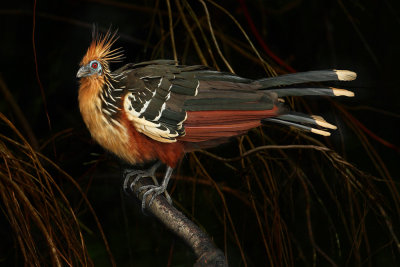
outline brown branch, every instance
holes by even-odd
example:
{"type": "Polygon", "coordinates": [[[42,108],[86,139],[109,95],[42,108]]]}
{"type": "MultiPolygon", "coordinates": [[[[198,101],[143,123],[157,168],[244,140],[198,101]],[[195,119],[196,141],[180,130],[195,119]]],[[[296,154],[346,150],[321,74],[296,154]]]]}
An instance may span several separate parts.
{"type": "MultiPolygon", "coordinates": [[[[158,195],[154,200],[151,206],[145,210],[154,216],[170,230],[182,239],[191,247],[197,258],[197,260],[194,266],[199,267],[207,267],[216,266],[221,267],[228,266],[224,255],[222,251],[216,247],[208,235],[201,230],[200,228],[174,207],[170,205],[164,196],[158,195]]],[[[138,181],[132,188],[134,192],[137,192],[139,188],[145,185],[151,184],[151,178],[146,177],[138,181]]],[[[144,191],[137,196],[136,194],[132,194],[142,202],[144,191]]],[[[150,200],[151,196],[150,194],[147,199],[146,204],[150,200]]]]}

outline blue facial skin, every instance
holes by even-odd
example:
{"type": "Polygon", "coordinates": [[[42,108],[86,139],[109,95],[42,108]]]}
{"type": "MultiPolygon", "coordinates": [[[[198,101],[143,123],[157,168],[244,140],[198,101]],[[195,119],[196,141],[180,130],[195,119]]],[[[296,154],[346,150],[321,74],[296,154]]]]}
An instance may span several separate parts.
{"type": "Polygon", "coordinates": [[[90,63],[81,67],[78,72],[77,75],[78,78],[90,76],[95,74],[100,75],[102,74],[102,67],[100,63],[96,60],[92,60],[90,63]]]}

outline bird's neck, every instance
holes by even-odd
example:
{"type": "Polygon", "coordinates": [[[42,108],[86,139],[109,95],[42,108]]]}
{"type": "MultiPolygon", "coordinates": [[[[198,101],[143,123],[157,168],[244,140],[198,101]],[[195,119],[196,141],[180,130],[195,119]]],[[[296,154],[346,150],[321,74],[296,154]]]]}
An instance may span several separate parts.
{"type": "Polygon", "coordinates": [[[113,124],[104,114],[102,111],[102,101],[101,96],[104,90],[103,86],[104,84],[100,79],[86,78],[81,79],[81,83],[78,96],[80,112],[81,112],[83,119],[93,138],[106,149],[112,152],[130,163],[134,164],[136,155],[131,155],[127,149],[129,146],[129,140],[127,131],[121,124],[117,122],[113,124]]]}
{"type": "Polygon", "coordinates": [[[95,114],[101,114],[101,100],[99,96],[102,90],[104,83],[104,78],[100,77],[93,78],[91,77],[87,77],[80,80],[80,86],[78,95],[79,105],[80,110],[83,116],[83,118],[88,127],[89,127],[88,123],[88,119],[95,114]]]}

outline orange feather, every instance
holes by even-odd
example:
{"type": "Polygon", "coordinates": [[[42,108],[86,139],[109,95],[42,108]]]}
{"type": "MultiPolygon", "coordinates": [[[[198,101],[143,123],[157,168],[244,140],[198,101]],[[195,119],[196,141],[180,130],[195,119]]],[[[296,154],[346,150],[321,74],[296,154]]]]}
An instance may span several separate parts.
{"type": "Polygon", "coordinates": [[[80,64],[82,66],[87,64],[93,60],[98,60],[107,71],[109,71],[109,62],[117,62],[123,58],[123,53],[121,48],[111,49],[112,45],[117,41],[118,37],[116,34],[116,32],[112,33],[109,30],[104,36],[100,34],[95,33],[95,37],[92,41],[87,51],[80,64]]]}
{"type": "Polygon", "coordinates": [[[78,96],[80,109],[83,119],[89,130],[93,138],[102,146],[130,164],[135,164],[142,163],[153,160],[159,159],[164,163],[171,167],[175,167],[177,163],[183,154],[184,150],[184,146],[181,142],[171,143],[161,143],[150,138],[136,131],[132,123],[127,117],[126,113],[122,111],[120,119],[120,127],[109,123],[104,116],[101,110],[101,99],[99,96],[104,80],[103,76],[95,76],[82,78],[78,96]]]}

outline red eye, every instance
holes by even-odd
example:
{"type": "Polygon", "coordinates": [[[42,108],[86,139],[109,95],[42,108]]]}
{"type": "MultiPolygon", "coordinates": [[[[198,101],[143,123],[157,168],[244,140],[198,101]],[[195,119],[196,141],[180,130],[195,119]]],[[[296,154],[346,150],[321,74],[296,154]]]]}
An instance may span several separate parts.
{"type": "Polygon", "coordinates": [[[97,69],[98,67],[98,63],[94,62],[91,64],[91,66],[93,69],[97,69]]]}

